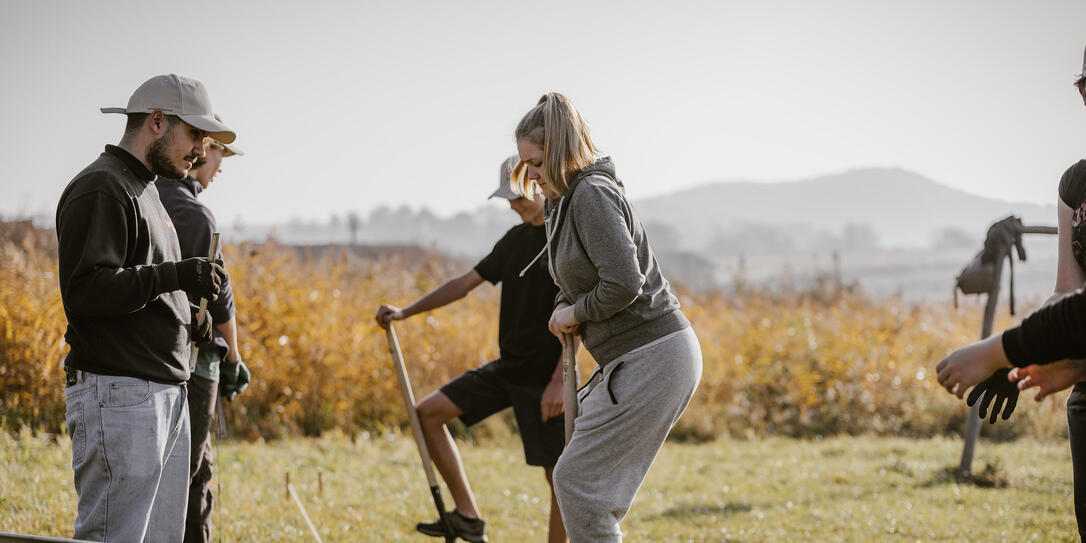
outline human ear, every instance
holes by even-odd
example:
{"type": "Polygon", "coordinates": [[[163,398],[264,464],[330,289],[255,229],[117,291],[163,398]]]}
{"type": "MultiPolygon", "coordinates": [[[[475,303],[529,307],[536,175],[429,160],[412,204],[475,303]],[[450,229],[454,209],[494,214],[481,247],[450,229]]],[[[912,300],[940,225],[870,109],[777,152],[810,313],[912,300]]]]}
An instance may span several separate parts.
{"type": "Polygon", "coordinates": [[[164,113],[160,110],[156,110],[149,116],[148,121],[150,124],[151,131],[156,134],[161,134],[165,132],[168,125],[168,121],[164,113]]]}

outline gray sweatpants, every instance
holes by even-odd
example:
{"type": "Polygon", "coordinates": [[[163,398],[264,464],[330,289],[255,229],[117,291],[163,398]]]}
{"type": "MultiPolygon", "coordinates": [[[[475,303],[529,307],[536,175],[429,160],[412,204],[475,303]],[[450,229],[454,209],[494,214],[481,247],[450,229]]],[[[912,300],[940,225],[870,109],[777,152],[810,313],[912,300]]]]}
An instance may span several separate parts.
{"type": "Polygon", "coordinates": [[[693,329],[688,327],[627,353],[598,369],[579,395],[580,410],[572,437],[559,459],[553,473],[555,491],[569,539],[573,543],[599,543],[620,542],[622,538],[619,523],[627,513],[637,492],[671,428],[686,408],[700,379],[702,368],[702,357],[699,343],[693,329]]]}
{"type": "Polygon", "coordinates": [[[189,423],[185,386],[160,384],[142,379],[79,372],[77,383],[66,388],[66,422],[71,441],[75,488],[78,496],[78,515],[75,522],[74,539],[113,542],[180,542],[184,531],[187,492],[189,481],[189,423]]]}

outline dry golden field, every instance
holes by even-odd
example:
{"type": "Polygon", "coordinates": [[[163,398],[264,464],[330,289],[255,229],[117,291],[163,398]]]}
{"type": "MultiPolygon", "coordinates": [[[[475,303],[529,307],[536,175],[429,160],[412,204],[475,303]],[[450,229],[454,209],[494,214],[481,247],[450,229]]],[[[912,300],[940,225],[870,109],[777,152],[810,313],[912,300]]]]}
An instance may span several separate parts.
{"type": "MultiPolygon", "coordinates": [[[[672,437],[696,441],[722,436],[779,435],[801,437],[860,434],[917,437],[959,433],[965,414],[964,405],[935,386],[932,367],[946,352],[978,337],[981,307],[974,299],[955,310],[949,302],[909,305],[895,299],[875,300],[865,296],[860,288],[829,284],[809,290],[732,288],[725,292],[679,293],[681,303],[701,339],[705,362],[703,379],[692,404],[672,437]]],[[[242,354],[253,372],[254,383],[228,410],[234,436],[253,438],[316,436],[335,428],[349,435],[403,426],[405,419],[382,330],[372,320],[381,302],[403,305],[471,265],[437,256],[357,256],[342,250],[308,253],[274,243],[229,245],[225,253],[238,306],[242,354]]],[[[25,426],[37,431],[62,433],[64,408],[61,363],[66,347],[63,340],[65,322],[56,279],[55,235],[23,223],[0,223],[0,423],[9,431],[25,426]]],[[[397,325],[417,396],[423,396],[463,370],[496,357],[498,290],[485,284],[458,303],[397,325]]],[[[999,438],[1064,435],[1062,396],[1038,405],[1024,396],[1011,420],[985,429],[986,435],[999,438]]],[[[502,430],[513,419],[506,417],[472,432],[474,436],[502,430]]],[[[587,377],[592,361],[582,354],[582,374],[587,377]]],[[[1003,306],[997,328],[1009,324],[1003,306]]]]}

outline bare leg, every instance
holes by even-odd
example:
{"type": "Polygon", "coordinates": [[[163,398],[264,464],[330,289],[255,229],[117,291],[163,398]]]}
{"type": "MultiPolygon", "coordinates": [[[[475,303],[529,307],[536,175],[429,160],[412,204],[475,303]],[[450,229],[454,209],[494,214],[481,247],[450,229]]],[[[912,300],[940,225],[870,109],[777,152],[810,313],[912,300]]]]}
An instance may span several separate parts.
{"type": "Polygon", "coordinates": [[[551,490],[551,501],[548,543],[566,543],[567,539],[566,533],[557,501],[554,491],[553,482],[553,467],[548,467],[543,469],[545,470],[545,475],[551,490]]]}
{"type": "Polygon", "coordinates": [[[456,509],[463,516],[469,518],[477,518],[481,516],[473,494],[465,474],[459,451],[447,429],[445,423],[461,415],[462,411],[446,396],[437,390],[418,403],[417,408],[422,427],[432,459],[447,485],[453,498],[456,509]]]}

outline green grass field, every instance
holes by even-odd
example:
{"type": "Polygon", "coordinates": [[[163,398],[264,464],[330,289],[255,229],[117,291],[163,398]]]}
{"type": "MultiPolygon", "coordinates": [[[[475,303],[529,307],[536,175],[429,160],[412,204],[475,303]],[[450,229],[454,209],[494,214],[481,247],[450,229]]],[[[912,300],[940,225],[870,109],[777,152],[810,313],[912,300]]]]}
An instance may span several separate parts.
{"type": "MultiPolygon", "coordinates": [[[[1068,445],[1059,441],[979,444],[974,467],[980,483],[956,483],[951,475],[961,453],[961,441],[949,439],[908,440],[904,439],[840,438],[812,441],[773,438],[753,441],[720,441],[703,444],[666,444],[623,525],[628,542],[819,541],[1077,541],[1071,498],[1072,480],[1068,445]]],[[[433,517],[433,506],[412,440],[401,436],[348,438],[334,435],[318,439],[262,443],[225,442],[217,450],[222,486],[220,506],[223,541],[311,541],[302,516],[285,492],[284,473],[290,470],[292,482],[325,541],[439,541],[414,533],[414,522],[433,517]],[[323,491],[318,491],[318,471],[323,475],[323,491]]],[[[69,442],[62,436],[56,440],[24,434],[16,437],[0,433],[0,531],[70,537],[76,501],[71,480],[69,442]]],[[[461,446],[468,473],[487,521],[492,543],[544,541],[549,494],[541,469],[525,467],[518,442],[495,438],[487,443],[461,446]]]]}

